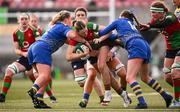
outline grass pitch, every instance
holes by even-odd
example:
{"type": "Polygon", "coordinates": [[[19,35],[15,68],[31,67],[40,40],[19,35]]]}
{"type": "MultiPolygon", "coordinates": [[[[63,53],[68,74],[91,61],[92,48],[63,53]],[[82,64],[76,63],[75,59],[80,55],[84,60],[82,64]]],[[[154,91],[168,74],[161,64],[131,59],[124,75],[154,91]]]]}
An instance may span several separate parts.
{"type": "MultiPolygon", "coordinates": [[[[133,108],[136,106],[137,102],[135,95],[133,94],[131,89],[128,86],[128,90],[130,97],[131,97],[133,102],[132,103],[128,108],[124,108],[122,98],[119,96],[112,90],[112,94],[113,98],[110,104],[106,107],[102,107],[99,103],[99,99],[95,92],[93,91],[86,109],[81,109],[78,105],[79,101],[81,100],[83,91],[74,81],[70,80],[53,80],[53,90],[58,100],[58,103],[50,103],[50,102],[49,98],[45,99],[45,102],[53,108],[51,109],[43,109],[38,110],[33,108],[31,99],[30,98],[27,94],[27,90],[32,86],[32,83],[28,80],[12,80],[12,85],[10,89],[6,98],[6,102],[4,103],[0,103],[0,112],[34,112],[38,111],[53,112],[59,111],[78,112],[87,112],[94,111],[98,112],[119,111],[148,111],[155,112],[160,111],[167,112],[165,111],[174,112],[180,112],[180,109],[168,109],[165,107],[165,103],[161,96],[144,84],[145,83],[139,82],[142,87],[143,93],[145,97],[146,101],[148,105],[148,109],[144,110],[134,110],[133,108]]],[[[159,82],[165,90],[172,94],[172,88],[166,83],[162,80],[159,81],[159,82]]],[[[0,85],[2,85],[2,80],[1,78],[0,85]]]]}

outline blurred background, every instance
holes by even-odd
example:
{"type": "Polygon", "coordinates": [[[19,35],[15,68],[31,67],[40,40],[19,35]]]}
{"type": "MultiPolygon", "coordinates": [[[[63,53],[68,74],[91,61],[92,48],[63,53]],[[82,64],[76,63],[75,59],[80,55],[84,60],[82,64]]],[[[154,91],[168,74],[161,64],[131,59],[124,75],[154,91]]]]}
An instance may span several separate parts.
{"type": "MultiPolygon", "coordinates": [[[[98,24],[104,25],[108,25],[112,21],[118,17],[120,13],[123,9],[131,9],[141,23],[145,23],[149,22],[150,18],[150,14],[149,7],[154,0],[0,0],[0,78],[4,77],[4,72],[8,64],[9,64],[16,60],[18,57],[14,52],[12,40],[12,34],[17,27],[18,26],[17,21],[17,15],[21,12],[36,13],[39,17],[39,23],[41,27],[47,29],[47,25],[55,13],[63,9],[69,10],[73,13],[74,9],[80,6],[87,8],[89,12],[88,17],[89,17],[89,21],[94,22],[98,24]]],[[[156,31],[150,30],[152,31],[142,32],[144,37],[149,43],[151,45],[152,55],[151,72],[153,77],[157,78],[161,77],[162,73],[162,69],[164,53],[165,49],[164,42],[164,38],[158,38],[163,36],[159,35],[156,31]]],[[[65,57],[66,51],[67,46],[65,45],[60,49],[53,55],[53,59],[52,76],[57,79],[62,79],[66,78],[71,79],[73,78],[72,71],[70,64],[66,61],[65,57]]],[[[127,59],[127,55],[126,50],[120,49],[118,53],[118,56],[122,61],[126,66],[127,59]]],[[[174,8],[172,4],[171,0],[163,0],[170,10],[170,11],[174,11],[174,8]]],[[[23,73],[14,77],[20,78],[24,77],[23,73]]]]}

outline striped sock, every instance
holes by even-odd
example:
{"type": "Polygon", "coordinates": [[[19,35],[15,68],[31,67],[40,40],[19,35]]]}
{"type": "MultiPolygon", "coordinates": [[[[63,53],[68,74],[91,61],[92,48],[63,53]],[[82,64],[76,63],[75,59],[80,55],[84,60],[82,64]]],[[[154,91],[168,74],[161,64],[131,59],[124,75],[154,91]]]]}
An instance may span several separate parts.
{"type": "Polygon", "coordinates": [[[46,93],[47,93],[49,97],[53,95],[51,89],[49,85],[47,85],[46,88],[46,93]]]}
{"type": "Polygon", "coordinates": [[[8,77],[4,77],[3,84],[3,86],[1,92],[4,96],[6,96],[9,89],[11,85],[12,79],[13,78],[8,77]]]}
{"type": "Polygon", "coordinates": [[[132,82],[134,83],[130,84],[130,86],[137,97],[139,102],[139,104],[145,104],[146,103],[144,97],[143,97],[141,88],[139,84],[137,83],[139,82],[132,82]]]}
{"type": "Polygon", "coordinates": [[[51,89],[52,89],[52,80],[51,78],[48,84],[51,89]]]}
{"type": "Polygon", "coordinates": [[[167,96],[169,96],[162,88],[160,84],[154,79],[152,79],[148,84],[149,86],[155,90],[156,90],[165,100],[167,96]]]}
{"type": "Polygon", "coordinates": [[[100,102],[102,102],[104,98],[104,95],[100,96],[99,95],[100,102]]]}
{"type": "Polygon", "coordinates": [[[180,78],[176,79],[173,80],[174,92],[174,96],[175,100],[179,102],[180,100],[179,101],[180,95],[180,78]]]}
{"type": "Polygon", "coordinates": [[[37,93],[36,96],[38,100],[43,100],[43,94],[39,93],[37,93]]]}
{"type": "Polygon", "coordinates": [[[33,84],[32,88],[36,91],[37,91],[41,88],[36,84],[33,84]]]}

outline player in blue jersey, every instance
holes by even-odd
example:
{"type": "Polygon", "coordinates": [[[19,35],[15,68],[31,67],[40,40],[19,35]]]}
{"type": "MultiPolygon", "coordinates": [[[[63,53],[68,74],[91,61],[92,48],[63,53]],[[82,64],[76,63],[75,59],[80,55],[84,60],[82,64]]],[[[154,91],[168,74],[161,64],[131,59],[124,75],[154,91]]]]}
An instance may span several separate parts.
{"type": "Polygon", "coordinates": [[[133,21],[134,21],[135,17],[133,13],[132,12],[128,10],[124,10],[120,15],[120,16],[121,17],[114,21],[104,29],[99,32],[99,35],[102,36],[114,30],[116,30],[119,35],[119,37],[122,41],[123,42],[128,53],[127,73],[127,75],[126,79],[135,94],[136,95],[139,102],[137,106],[136,105],[136,109],[140,109],[147,108],[147,105],[142,93],[141,87],[136,79],[136,77],[139,71],[141,78],[141,80],[147,84],[152,88],[156,90],[164,99],[166,103],[166,107],[169,107],[170,104],[172,99],[172,96],[171,96],[165,92],[157,81],[153,79],[149,76],[149,68],[148,68],[151,55],[150,47],[149,46],[145,39],[144,39],[136,28],[133,21]]]}
{"type": "Polygon", "coordinates": [[[71,16],[69,11],[63,10],[64,11],[60,11],[57,15],[55,15],[50,23],[53,26],[44,34],[43,34],[42,38],[36,42],[29,48],[28,52],[28,56],[29,64],[32,65],[37,72],[39,74],[32,87],[28,92],[29,96],[32,98],[34,105],[35,108],[50,108],[49,106],[45,104],[42,100],[37,99],[38,93],[42,93],[42,92],[50,79],[50,78],[52,59],[51,55],[56,51],[66,42],[67,38],[70,38],[82,43],[83,43],[89,47],[90,48],[91,48],[88,42],[82,38],[77,35],[76,35],[75,31],[71,30],[70,25],[71,27],[71,16]]]}

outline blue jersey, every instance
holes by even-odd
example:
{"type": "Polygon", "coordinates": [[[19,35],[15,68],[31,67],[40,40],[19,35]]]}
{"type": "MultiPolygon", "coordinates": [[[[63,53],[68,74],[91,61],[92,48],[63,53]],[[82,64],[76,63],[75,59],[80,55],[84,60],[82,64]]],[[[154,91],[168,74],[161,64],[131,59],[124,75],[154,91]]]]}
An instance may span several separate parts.
{"type": "Polygon", "coordinates": [[[51,48],[52,52],[54,52],[60,48],[58,47],[61,47],[65,42],[67,38],[66,36],[67,32],[71,29],[69,26],[66,26],[60,22],[57,22],[54,26],[43,35],[41,40],[46,41],[44,42],[48,43],[49,47],[51,48]]]}
{"type": "Polygon", "coordinates": [[[52,53],[59,49],[65,42],[67,37],[66,36],[68,31],[70,31],[70,27],[66,26],[63,24],[59,22],[57,23],[45,33],[42,37],[43,38],[39,40],[32,44],[28,50],[28,60],[30,65],[34,64],[32,63],[37,63],[46,64],[50,66],[51,66],[52,62],[52,53]]]}
{"type": "Polygon", "coordinates": [[[118,19],[113,22],[111,23],[113,24],[108,25],[105,29],[100,31],[99,34],[99,36],[105,35],[106,34],[113,30],[116,30],[118,34],[119,38],[121,38],[121,39],[123,42],[125,46],[126,44],[129,40],[130,39],[133,37],[137,37],[135,36],[141,37],[140,33],[139,33],[134,24],[130,19],[126,18],[120,18],[118,19]]]}
{"type": "Polygon", "coordinates": [[[136,28],[134,24],[130,19],[126,18],[119,18],[113,22],[104,29],[99,32],[99,36],[102,36],[112,31],[112,30],[116,30],[118,34],[118,38],[120,38],[125,46],[125,47],[128,52],[128,59],[140,58],[144,60],[143,63],[149,63],[151,55],[150,47],[149,47],[148,43],[144,40],[139,32],[136,28]]]}

